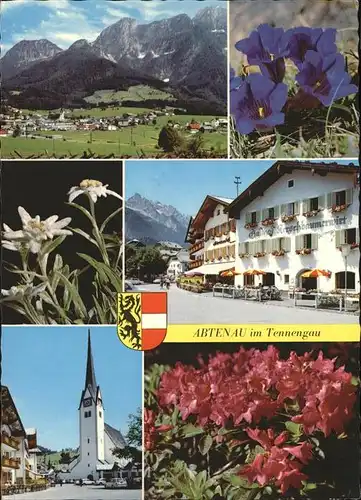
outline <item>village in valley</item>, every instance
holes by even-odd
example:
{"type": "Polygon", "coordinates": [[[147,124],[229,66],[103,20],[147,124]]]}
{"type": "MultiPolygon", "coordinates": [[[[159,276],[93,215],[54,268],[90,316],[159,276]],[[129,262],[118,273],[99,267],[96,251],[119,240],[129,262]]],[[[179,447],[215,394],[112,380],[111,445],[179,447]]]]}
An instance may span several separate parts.
{"type": "Polygon", "coordinates": [[[161,109],[129,108],[124,107],[101,109],[45,110],[22,110],[14,107],[6,106],[0,116],[0,135],[5,156],[12,157],[12,153],[26,157],[35,152],[50,151],[54,154],[62,155],[68,153],[77,155],[86,150],[91,150],[98,154],[133,155],[136,150],[157,153],[159,134],[163,127],[176,129],[186,140],[197,134],[201,135],[205,149],[221,152],[225,151],[227,136],[227,121],[226,117],[210,116],[191,116],[183,109],[167,107],[161,109]],[[91,110],[99,111],[91,116],[91,110]]]}

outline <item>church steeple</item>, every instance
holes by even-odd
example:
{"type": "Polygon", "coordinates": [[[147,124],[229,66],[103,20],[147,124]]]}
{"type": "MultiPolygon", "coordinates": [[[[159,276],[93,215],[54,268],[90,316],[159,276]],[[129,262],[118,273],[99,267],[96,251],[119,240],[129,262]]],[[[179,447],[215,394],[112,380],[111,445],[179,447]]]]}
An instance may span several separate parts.
{"type": "Polygon", "coordinates": [[[97,387],[93,360],[91,344],[90,330],[88,330],[88,338],[87,359],[86,372],[85,385],[84,390],[85,390],[90,386],[92,390],[94,395],[96,395],[97,391],[97,387]]]}

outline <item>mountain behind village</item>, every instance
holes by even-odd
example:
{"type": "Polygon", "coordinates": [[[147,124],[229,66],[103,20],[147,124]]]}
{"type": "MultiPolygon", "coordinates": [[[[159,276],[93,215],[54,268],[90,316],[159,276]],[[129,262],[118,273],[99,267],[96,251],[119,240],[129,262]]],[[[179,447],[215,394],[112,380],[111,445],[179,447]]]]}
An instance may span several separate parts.
{"type": "Polygon", "coordinates": [[[126,241],[136,239],[147,244],[154,244],[161,241],[165,241],[177,243],[185,247],[185,237],[190,217],[180,213],[176,208],[170,205],[165,205],[157,201],[151,201],[143,197],[138,192],[126,201],[125,222],[125,233],[126,241]]]}
{"type": "Polygon", "coordinates": [[[226,9],[218,6],[203,8],[192,18],[184,14],[146,24],[140,24],[133,18],[124,18],[104,29],[94,41],[78,40],[65,51],[48,40],[23,40],[12,47],[0,60],[5,101],[11,106],[35,109],[54,109],[60,107],[82,107],[85,97],[98,90],[126,90],[132,85],[143,84],[172,93],[179,107],[207,113],[212,107],[212,113],[225,114],[227,94],[226,66],[227,46],[227,22],[226,9]]]}

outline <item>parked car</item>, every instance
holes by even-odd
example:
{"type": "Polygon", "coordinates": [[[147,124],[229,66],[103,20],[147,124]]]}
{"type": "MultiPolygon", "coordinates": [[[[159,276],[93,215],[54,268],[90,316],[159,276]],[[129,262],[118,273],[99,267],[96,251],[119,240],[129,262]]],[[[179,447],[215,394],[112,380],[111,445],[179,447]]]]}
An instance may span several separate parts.
{"type": "Polygon", "coordinates": [[[108,489],[112,489],[125,488],[127,487],[127,483],[125,479],[119,478],[114,478],[105,483],[105,488],[108,489]]]}
{"type": "Polygon", "coordinates": [[[160,281],[162,281],[158,278],[153,280],[153,284],[160,284],[160,281]]]}
{"type": "Polygon", "coordinates": [[[144,281],[139,280],[141,279],[136,278],[132,278],[129,280],[132,285],[144,285],[144,281]]]}
{"type": "Polygon", "coordinates": [[[132,283],[128,280],[126,280],[125,283],[125,292],[134,290],[134,287],[132,283]]]}
{"type": "Polygon", "coordinates": [[[94,485],[95,483],[95,481],[93,480],[87,479],[83,479],[82,481],[83,485],[94,485]]]}
{"type": "Polygon", "coordinates": [[[101,486],[101,485],[105,486],[106,484],[106,480],[103,478],[99,479],[98,482],[97,480],[95,484],[101,486]]]}

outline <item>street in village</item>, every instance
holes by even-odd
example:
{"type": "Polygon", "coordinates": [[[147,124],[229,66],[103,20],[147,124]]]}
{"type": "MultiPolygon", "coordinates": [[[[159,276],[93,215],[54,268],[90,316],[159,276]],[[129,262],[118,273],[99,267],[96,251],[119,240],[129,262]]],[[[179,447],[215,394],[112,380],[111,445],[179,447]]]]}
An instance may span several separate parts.
{"type": "MultiPolygon", "coordinates": [[[[198,294],[183,290],[172,284],[168,292],[168,324],[358,324],[358,315],[354,313],[347,313],[320,309],[316,310],[309,305],[295,307],[292,299],[286,299],[282,301],[262,302],[263,303],[248,300],[214,297],[211,292],[198,294]]],[[[150,284],[137,286],[137,291],[162,291],[160,285],[150,284]]]]}
{"type": "Polygon", "coordinates": [[[16,494],[8,496],[2,496],[2,500],[84,500],[140,500],[142,495],[141,490],[106,489],[102,486],[82,486],[82,487],[71,484],[65,484],[62,486],[57,486],[43,491],[39,491],[33,494],[29,493],[16,494]]]}

